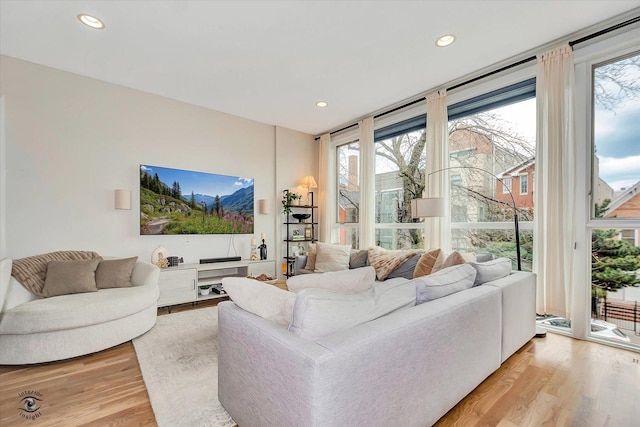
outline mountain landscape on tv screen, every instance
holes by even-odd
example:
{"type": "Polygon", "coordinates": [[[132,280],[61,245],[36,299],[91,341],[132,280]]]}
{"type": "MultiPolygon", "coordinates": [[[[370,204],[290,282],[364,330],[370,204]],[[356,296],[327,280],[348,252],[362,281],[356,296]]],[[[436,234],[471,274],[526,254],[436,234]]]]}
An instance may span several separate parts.
{"type": "Polygon", "coordinates": [[[254,206],[254,190],[253,179],[206,173],[141,165],[140,170],[140,235],[181,234],[253,234],[254,206]],[[216,192],[195,192],[195,189],[212,189],[216,192]]]}

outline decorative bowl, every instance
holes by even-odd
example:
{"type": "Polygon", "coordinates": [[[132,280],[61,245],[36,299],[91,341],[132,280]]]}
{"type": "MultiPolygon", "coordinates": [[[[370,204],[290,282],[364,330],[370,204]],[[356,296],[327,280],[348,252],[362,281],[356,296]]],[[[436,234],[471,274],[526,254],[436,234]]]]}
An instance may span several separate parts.
{"type": "Polygon", "coordinates": [[[295,213],[291,215],[300,222],[304,222],[302,221],[305,220],[311,217],[311,214],[307,213],[295,213]]]}

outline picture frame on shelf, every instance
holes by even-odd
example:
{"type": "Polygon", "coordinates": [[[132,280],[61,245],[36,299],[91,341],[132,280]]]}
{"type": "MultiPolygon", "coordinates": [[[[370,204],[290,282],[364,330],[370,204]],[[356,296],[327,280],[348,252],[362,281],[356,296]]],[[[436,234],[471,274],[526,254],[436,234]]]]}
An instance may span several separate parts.
{"type": "Polygon", "coordinates": [[[313,239],[313,228],[311,227],[305,227],[304,231],[304,235],[305,239],[313,239]]]}

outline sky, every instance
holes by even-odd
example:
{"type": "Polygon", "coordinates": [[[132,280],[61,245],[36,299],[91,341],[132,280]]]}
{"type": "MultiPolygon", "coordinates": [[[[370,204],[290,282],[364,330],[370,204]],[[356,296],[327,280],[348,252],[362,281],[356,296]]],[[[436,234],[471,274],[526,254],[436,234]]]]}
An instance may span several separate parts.
{"type": "Polygon", "coordinates": [[[171,187],[174,181],[178,181],[181,189],[182,195],[186,197],[192,193],[214,196],[230,195],[240,189],[253,185],[253,179],[233,176],[199,172],[167,168],[145,165],[141,165],[141,170],[146,171],[152,175],[158,173],[160,181],[171,187]]]}
{"type": "Polygon", "coordinates": [[[600,177],[615,190],[619,190],[624,187],[629,187],[640,181],[640,100],[626,102],[618,106],[613,112],[602,108],[596,108],[594,120],[596,154],[600,160],[600,177]]]}

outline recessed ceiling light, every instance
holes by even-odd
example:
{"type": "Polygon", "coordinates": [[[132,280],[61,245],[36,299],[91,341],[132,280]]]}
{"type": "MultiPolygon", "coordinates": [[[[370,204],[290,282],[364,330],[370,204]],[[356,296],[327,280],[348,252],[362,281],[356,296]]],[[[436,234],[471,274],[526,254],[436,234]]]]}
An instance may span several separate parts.
{"type": "Polygon", "coordinates": [[[77,16],[78,20],[85,25],[94,29],[103,29],[105,28],[105,24],[99,19],[93,16],[86,14],[80,14],[78,15],[77,16]]]}
{"type": "Polygon", "coordinates": [[[314,104],[318,107],[327,107],[328,105],[329,104],[325,101],[319,101],[314,104]]]}
{"type": "Polygon", "coordinates": [[[452,34],[447,34],[449,35],[444,35],[440,37],[436,40],[436,46],[441,47],[445,47],[451,45],[456,39],[456,37],[452,34]]]}

